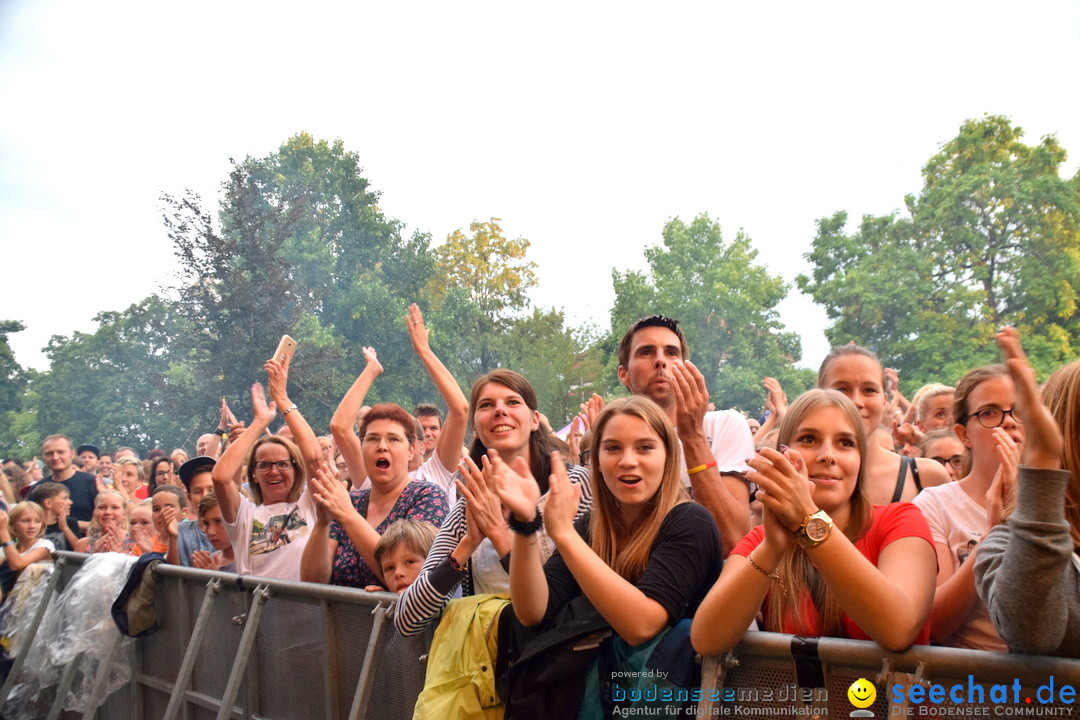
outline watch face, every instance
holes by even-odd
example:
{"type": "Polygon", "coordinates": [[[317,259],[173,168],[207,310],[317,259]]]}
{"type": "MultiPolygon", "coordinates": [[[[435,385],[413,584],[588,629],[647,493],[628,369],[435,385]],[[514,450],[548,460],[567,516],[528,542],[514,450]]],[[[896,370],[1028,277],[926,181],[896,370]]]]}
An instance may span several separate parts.
{"type": "Polygon", "coordinates": [[[805,533],[808,538],[815,542],[821,542],[829,535],[830,526],[828,522],[821,518],[811,518],[806,526],[805,533]]]}

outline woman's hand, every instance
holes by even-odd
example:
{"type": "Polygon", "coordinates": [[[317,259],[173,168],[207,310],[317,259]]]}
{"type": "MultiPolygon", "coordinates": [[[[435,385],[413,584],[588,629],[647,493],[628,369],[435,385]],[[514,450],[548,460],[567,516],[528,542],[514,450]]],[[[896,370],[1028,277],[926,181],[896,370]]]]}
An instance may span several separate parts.
{"type": "Polygon", "coordinates": [[[757,454],[747,462],[751,468],[746,478],[760,486],[757,496],[766,510],[772,512],[785,528],[793,532],[800,526],[804,518],[818,510],[812,499],[813,482],[809,480],[802,458],[798,453],[785,448],[783,453],[769,448],[759,448],[757,454]]]}
{"type": "Polygon", "coordinates": [[[6,533],[10,534],[9,523],[9,518],[7,512],[3,510],[0,510],[0,534],[6,533]]]}
{"type": "Polygon", "coordinates": [[[579,413],[572,422],[567,439],[567,443],[570,451],[570,461],[574,464],[581,464],[580,448],[581,444],[581,439],[584,433],[583,428],[584,422],[583,418],[585,414],[579,413]]]}
{"type": "Polygon", "coordinates": [[[764,536],[758,551],[758,557],[762,558],[762,562],[777,563],[786,551],[794,542],[794,536],[790,529],[783,524],[772,510],[765,506],[762,513],[764,536]]]}
{"type": "Polygon", "coordinates": [[[523,523],[534,520],[538,511],[537,506],[540,496],[540,490],[528,467],[528,463],[521,456],[515,460],[512,466],[503,462],[496,451],[492,450],[490,463],[496,491],[503,505],[508,508],[515,518],[523,523]]]}
{"type": "MultiPolygon", "coordinates": [[[[494,540],[493,535],[505,535],[508,531],[497,489],[497,484],[493,475],[492,460],[486,457],[482,459],[483,469],[478,468],[471,458],[465,457],[461,463],[461,470],[468,480],[467,484],[458,481],[457,485],[460,493],[466,498],[467,510],[470,515],[470,533],[494,540]]],[[[497,453],[492,453],[493,457],[498,458],[497,453]]]]}
{"type": "Polygon", "coordinates": [[[267,373],[269,394],[278,407],[289,407],[287,390],[288,374],[292,356],[286,355],[284,362],[271,358],[265,362],[264,367],[267,373]]]}
{"type": "Polygon", "coordinates": [[[999,460],[999,467],[995,474],[991,485],[986,494],[986,509],[988,522],[991,527],[1006,521],[1015,508],[1018,477],[1018,466],[1020,458],[1021,448],[1006,431],[999,427],[992,431],[995,444],[995,451],[999,460]]]}
{"type": "Polygon", "coordinates": [[[350,496],[344,485],[337,478],[336,468],[331,467],[327,462],[323,461],[316,472],[309,481],[317,506],[340,524],[347,518],[358,514],[350,496]]]}
{"type": "Polygon", "coordinates": [[[377,376],[383,373],[383,367],[377,357],[376,350],[372,347],[366,346],[362,348],[362,354],[365,360],[366,365],[365,369],[371,370],[377,376]]]}
{"type": "Polygon", "coordinates": [[[1023,465],[1034,468],[1060,469],[1063,446],[1063,436],[1050,411],[1040,398],[1035,381],[1034,371],[1030,366],[1021,345],[1018,333],[1014,327],[1005,327],[994,336],[1005,359],[1007,368],[1016,388],[1017,400],[1016,408],[1025,431],[1025,440],[1023,448],[1023,465]]]}
{"type": "Polygon", "coordinates": [[[770,413],[774,414],[777,418],[777,422],[782,419],[787,409],[787,397],[778,381],[771,377],[764,377],[762,383],[767,391],[766,406],[770,413]]]}
{"type": "Polygon", "coordinates": [[[259,423],[268,428],[276,417],[277,404],[274,402],[267,403],[263,387],[258,381],[251,386],[251,401],[253,414],[254,418],[253,423],[259,423]]]}
{"type": "Polygon", "coordinates": [[[549,490],[544,509],[544,525],[548,535],[556,544],[569,533],[577,534],[572,524],[580,503],[580,486],[570,482],[562,456],[557,452],[552,452],[551,457],[552,472],[549,478],[549,490]]]}
{"type": "Polygon", "coordinates": [[[413,349],[418,355],[430,350],[429,339],[429,332],[425,325],[422,313],[419,307],[416,303],[412,303],[409,307],[408,314],[406,318],[408,332],[413,349]]]}
{"type": "Polygon", "coordinates": [[[602,410],[604,405],[604,400],[598,393],[593,393],[591,397],[585,402],[580,404],[580,408],[583,414],[578,416],[583,418],[584,430],[588,431],[594,426],[596,418],[602,410]]]}

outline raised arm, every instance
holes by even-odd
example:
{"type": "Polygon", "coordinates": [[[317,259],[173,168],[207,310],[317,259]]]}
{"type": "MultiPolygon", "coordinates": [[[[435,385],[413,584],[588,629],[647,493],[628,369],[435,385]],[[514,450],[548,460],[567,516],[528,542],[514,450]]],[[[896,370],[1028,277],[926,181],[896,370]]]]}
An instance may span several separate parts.
{"type": "Polygon", "coordinates": [[[287,354],[284,363],[274,358],[265,362],[265,368],[268,374],[268,384],[271,397],[281,412],[306,463],[309,477],[317,471],[323,458],[317,437],[296,406],[289,398],[287,391],[288,376],[292,355],[287,354]]]}
{"type": "Polygon", "coordinates": [[[219,458],[212,471],[212,477],[215,495],[218,499],[224,522],[235,523],[240,501],[239,489],[233,479],[241,470],[255,443],[273,421],[276,415],[276,403],[267,404],[262,384],[257,382],[251,386],[253,417],[251,425],[246,428],[235,441],[231,442],[219,458]]]}
{"type": "Polygon", "coordinates": [[[376,379],[383,371],[375,350],[370,347],[364,347],[362,351],[366,364],[364,369],[342,399],[330,422],[331,433],[338,448],[343,457],[351,477],[359,484],[360,479],[367,477],[367,471],[364,464],[361,443],[354,430],[357,417],[367,394],[376,379]]]}
{"type": "Polygon", "coordinates": [[[447,415],[435,451],[444,468],[451,471],[457,467],[459,462],[468,424],[468,402],[453,376],[431,349],[429,343],[429,332],[425,325],[422,313],[418,305],[414,303],[410,305],[407,324],[412,347],[423,364],[447,407],[447,415]]]}
{"type": "MultiPolygon", "coordinates": [[[[742,478],[721,474],[716,466],[715,458],[703,430],[704,413],[709,402],[704,377],[691,362],[673,364],[672,371],[677,413],[677,425],[687,469],[703,468],[689,476],[696,500],[713,515],[720,532],[724,553],[728,552],[750,530],[749,488],[742,478]]],[[[745,431],[749,437],[749,426],[745,431]]]]}

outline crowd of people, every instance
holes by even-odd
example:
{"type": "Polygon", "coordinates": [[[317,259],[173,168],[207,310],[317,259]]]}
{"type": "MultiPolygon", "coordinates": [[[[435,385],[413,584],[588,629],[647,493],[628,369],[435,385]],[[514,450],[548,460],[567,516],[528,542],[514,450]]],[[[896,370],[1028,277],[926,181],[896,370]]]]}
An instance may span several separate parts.
{"type": "MultiPolygon", "coordinates": [[[[548,425],[529,380],[510,370],[496,369],[473,382],[469,398],[431,348],[421,310],[413,304],[406,320],[409,337],[447,411],[426,403],[411,412],[393,403],[363,404],[383,369],[374,348],[364,348],[365,367],[341,401],[326,435],[318,437],[288,393],[291,353],[270,358],[265,365],[267,387],[251,385],[251,422],[241,423],[223,402],[218,431],[200,437],[193,458],[180,449],[141,460],[127,447],[108,454],[60,435],[46,437],[40,452],[49,476],[34,477],[36,465],[5,459],[0,516],[1,582],[6,594],[30,564],[50,562],[53,551],[161,553],[169,563],[399,594],[395,625],[404,636],[433,631],[432,658],[475,637],[498,639],[476,657],[517,716],[602,717],[614,706],[602,674],[632,677],[647,664],[727,651],[752,630],[872,640],[891,651],[929,643],[961,648],[1080,656],[1080,478],[1080,361],[1061,368],[1039,389],[1015,331],[1006,327],[996,337],[1004,363],[973,369],[952,385],[928,384],[909,401],[899,392],[897,377],[868,349],[850,345],[834,348],[821,364],[816,387],[789,403],[779,383],[765,377],[766,411],[760,419],[711,408],[704,377],[689,359],[689,346],[677,321],[660,315],[643,318],[629,327],[618,349],[618,377],[631,396],[610,401],[593,395],[562,440],[548,425]],[[571,626],[582,633],[607,632],[589,653],[568,652],[581,635],[558,635],[571,626]],[[478,622],[488,632],[469,635],[478,622]]],[[[446,684],[430,684],[417,707],[436,707],[446,684]]]]}

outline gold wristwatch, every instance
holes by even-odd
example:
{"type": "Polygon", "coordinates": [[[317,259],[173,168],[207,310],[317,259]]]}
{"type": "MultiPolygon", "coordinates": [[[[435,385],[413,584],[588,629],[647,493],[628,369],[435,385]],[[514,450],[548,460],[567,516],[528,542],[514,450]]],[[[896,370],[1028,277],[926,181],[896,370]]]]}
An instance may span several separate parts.
{"type": "Polygon", "coordinates": [[[818,546],[827,539],[833,527],[833,521],[826,512],[821,510],[805,517],[800,526],[794,533],[795,540],[802,548],[810,548],[818,546]]]}

